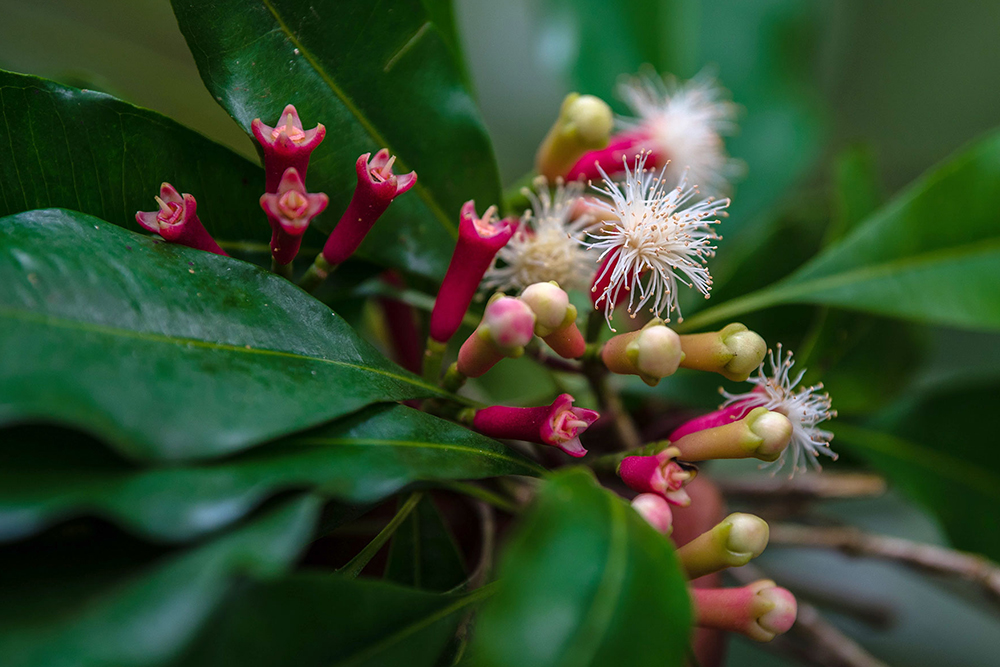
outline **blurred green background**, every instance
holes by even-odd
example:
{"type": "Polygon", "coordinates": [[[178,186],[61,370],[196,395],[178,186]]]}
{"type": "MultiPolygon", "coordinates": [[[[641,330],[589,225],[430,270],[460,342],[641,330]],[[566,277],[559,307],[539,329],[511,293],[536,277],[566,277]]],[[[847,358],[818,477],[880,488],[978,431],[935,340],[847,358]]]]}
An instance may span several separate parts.
{"type": "MultiPolygon", "coordinates": [[[[856,148],[874,168],[885,198],[964,144],[1000,123],[1000,1],[893,0],[821,3],[793,0],[678,0],[671,2],[584,0],[457,0],[455,8],[471,74],[506,183],[513,182],[531,167],[534,152],[565,94],[574,88],[608,97],[616,73],[648,60],[685,78],[711,66],[744,109],[743,132],[729,143],[734,154],[748,161],[748,177],[737,186],[729,243],[738,250],[784,224],[776,211],[802,206],[803,193],[826,192],[842,152],[856,148]],[[640,36],[624,43],[621,34],[640,36]]],[[[166,0],[35,0],[30,3],[0,1],[0,68],[40,75],[80,87],[99,89],[165,114],[255,159],[251,143],[206,91],[166,0]]],[[[892,665],[996,665],[1000,636],[1000,616],[970,592],[884,564],[863,563],[844,557],[774,549],[760,560],[765,571],[784,573],[792,590],[844,590],[894,610],[888,628],[872,627],[844,615],[833,619],[892,665]]],[[[1000,375],[1000,347],[994,334],[935,329],[920,332],[928,351],[918,368],[907,368],[911,394],[957,379],[982,381],[993,394],[1000,375]]],[[[924,513],[895,495],[873,504],[849,503],[825,509],[832,517],[884,533],[943,543],[942,530],[924,513]]],[[[782,664],[755,646],[736,640],[729,665],[782,664]]],[[[769,280],[782,276],[804,258],[790,252],[769,280]]],[[[718,268],[753,278],[737,258],[718,268]]],[[[820,230],[828,217],[825,209],[811,212],[820,230]]],[[[861,360],[881,375],[881,358],[861,360]]],[[[796,210],[793,225],[810,218],[809,211],[796,210]]]]}

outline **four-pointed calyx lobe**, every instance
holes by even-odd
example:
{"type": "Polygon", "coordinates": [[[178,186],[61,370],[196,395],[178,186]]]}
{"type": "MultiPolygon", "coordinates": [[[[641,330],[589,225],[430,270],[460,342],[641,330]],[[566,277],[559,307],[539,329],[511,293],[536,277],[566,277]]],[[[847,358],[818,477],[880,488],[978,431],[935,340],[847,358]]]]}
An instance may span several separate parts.
{"type": "Polygon", "coordinates": [[[497,252],[508,242],[516,229],[517,220],[496,220],[496,206],[489,207],[481,218],[476,215],[474,202],[470,200],[463,205],[460,218],[459,235],[456,247],[433,307],[430,323],[430,338],[439,343],[446,343],[457,331],[478,287],[497,252]]]}
{"type": "Polygon", "coordinates": [[[188,193],[181,194],[169,183],[161,183],[159,196],[155,198],[160,210],[149,212],[137,212],[135,217],[139,225],[148,231],[158,234],[168,242],[216,254],[227,256],[226,252],[220,247],[204,227],[196,213],[197,203],[194,197],[188,193]]]}
{"type": "Polygon", "coordinates": [[[373,157],[368,153],[361,155],[356,162],[357,183],[351,200],[345,212],[325,243],[322,253],[323,259],[332,266],[343,263],[355,252],[371,229],[395,198],[412,188],[418,178],[415,172],[397,175],[393,173],[393,165],[396,158],[383,148],[373,157]]]}
{"type": "Polygon", "coordinates": [[[259,118],[252,120],[251,131],[262,149],[266,181],[266,192],[275,193],[287,168],[295,168],[303,180],[305,180],[311,154],[324,138],[327,130],[321,123],[311,130],[305,130],[294,105],[288,104],[283,111],[279,120],[275,127],[266,126],[259,118]]]}
{"type": "Polygon", "coordinates": [[[661,496],[670,503],[680,506],[688,506],[692,500],[683,487],[695,476],[693,472],[682,467],[675,459],[681,454],[675,447],[669,447],[654,455],[638,455],[625,457],[619,465],[618,473],[624,483],[632,489],[641,493],[653,493],[661,496]]]}
{"type": "Polygon", "coordinates": [[[283,175],[276,192],[263,194],[260,199],[260,204],[267,216],[272,229],[271,247],[272,255],[278,265],[287,265],[293,260],[298,252],[302,237],[312,220],[328,206],[328,197],[322,193],[308,193],[300,175],[294,167],[289,167],[283,175]]]}
{"type": "Polygon", "coordinates": [[[473,428],[490,437],[521,440],[554,446],[575,457],[581,457],[587,454],[578,437],[600,417],[598,412],[573,406],[573,396],[563,393],[549,406],[522,408],[517,407],[495,406],[478,410],[473,419],[473,428]]]}

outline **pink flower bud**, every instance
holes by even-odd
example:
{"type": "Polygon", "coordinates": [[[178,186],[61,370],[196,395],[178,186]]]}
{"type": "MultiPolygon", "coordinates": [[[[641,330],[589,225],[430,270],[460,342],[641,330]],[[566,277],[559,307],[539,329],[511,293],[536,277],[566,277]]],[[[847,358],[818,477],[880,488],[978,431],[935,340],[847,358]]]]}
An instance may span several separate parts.
{"type": "Polygon", "coordinates": [[[457,370],[466,377],[480,377],[504,357],[517,357],[523,354],[523,349],[531,340],[534,334],[535,320],[534,314],[526,304],[518,299],[497,294],[488,303],[481,323],[460,349],[457,365],[457,370]]]}
{"type": "Polygon", "coordinates": [[[567,359],[576,359],[584,355],[586,347],[586,341],[576,324],[577,310],[569,301],[568,294],[554,282],[530,284],[521,294],[520,299],[529,305],[536,316],[535,333],[539,336],[560,356],[567,359]]]}
{"type": "Polygon", "coordinates": [[[286,265],[292,261],[298,252],[302,237],[312,220],[328,206],[328,197],[322,193],[307,193],[303,181],[295,168],[291,167],[285,171],[275,193],[266,193],[260,197],[260,204],[267,216],[272,229],[271,248],[273,258],[277,264],[286,265]]]}
{"type": "Polygon", "coordinates": [[[396,176],[392,169],[395,159],[386,149],[382,149],[370,160],[370,152],[360,156],[356,162],[357,184],[350,204],[324,245],[322,253],[325,260],[331,265],[341,264],[354,253],[376,222],[396,197],[411,189],[417,180],[416,171],[396,176]]]}
{"type": "Polygon", "coordinates": [[[311,130],[304,130],[300,119],[294,105],[289,104],[285,108],[277,125],[273,128],[266,125],[258,118],[253,120],[251,124],[252,133],[259,143],[263,152],[266,181],[266,191],[270,193],[276,192],[282,177],[288,168],[295,168],[303,180],[305,180],[311,153],[322,142],[326,132],[325,128],[321,123],[311,130]]]}
{"type": "Polygon", "coordinates": [[[613,337],[603,347],[601,357],[606,367],[614,373],[638,375],[647,385],[654,386],[663,378],[672,375],[677,369],[683,357],[679,336],[657,318],[648,323],[639,331],[622,334],[613,337]]]}
{"type": "Polygon", "coordinates": [[[497,207],[489,207],[481,219],[476,216],[474,202],[470,200],[462,207],[458,242],[435,302],[430,321],[430,338],[440,343],[446,343],[458,329],[478,286],[496,254],[510,239],[516,228],[516,220],[494,220],[497,207]]]}
{"type": "Polygon", "coordinates": [[[495,406],[478,410],[473,420],[473,428],[490,437],[521,440],[558,447],[571,456],[581,457],[587,454],[578,437],[600,417],[596,411],[572,407],[573,397],[568,394],[562,394],[549,406],[526,408],[495,406]]]}
{"type": "Polygon", "coordinates": [[[692,432],[671,443],[687,461],[701,461],[715,459],[747,458],[752,457],[768,462],[777,460],[788,445],[792,437],[793,427],[789,419],[781,413],[770,411],[763,407],[756,407],[741,419],[723,425],[692,432]]]}
{"type": "Polygon", "coordinates": [[[669,503],[659,495],[651,493],[638,494],[632,501],[631,505],[654,529],[663,534],[669,536],[672,531],[673,518],[669,503]]]}
{"type": "Polygon", "coordinates": [[[229,256],[215,241],[207,231],[196,214],[197,202],[193,196],[186,193],[182,195],[170,183],[162,183],[159,196],[155,197],[160,210],[151,212],[136,212],[136,222],[147,231],[158,234],[168,242],[225,256],[229,256]]]}
{"type": "Polygon", "coordinates": [[[657,493],[672,504],[684,507],[692,502],[683,487],[693,478],[694,474],[680,466],[675,459],[681,453],[674,447],[670,447],[655,455],[649,456],[629,456],[624,458],[619,467],[618,473],[624,483],[632,489],[641,493],[657,493]]]}
{"type": "MultiPolygon", "coordinates": [[[[623,159],[632,160],[639,151],[644,149],[649,151],[647,133],[639,131],[632,130],[613,135],[605,148],[587,152],[575,163],[565,175],[567,181],[581,179],[599,181],[602,177],[599,166],[603,168],[610,177],[623,171],[623,159]]],[[[653,155],[650,160],[651,164],[660,164],[660,157],[653,155]]]]}
{"type": "Polygon", "coordinates": [[[727,589],[691,588],[698,626],[741,633],[751,639],[762,642],[771,641],[775,636],[787,632],[795,622],[797,611],[797,604],[793,594],[769,580],[761,580],[744,587],[727,589]]]}
{"type": "Polygon", "coordinates": [[[724,425],[743,418],[755,406],[752,404],[741,403],[728,406],[687,421],[670,434],[668,438],[671,442],[675,442],[686,435],[706,429],[724,425]]]}

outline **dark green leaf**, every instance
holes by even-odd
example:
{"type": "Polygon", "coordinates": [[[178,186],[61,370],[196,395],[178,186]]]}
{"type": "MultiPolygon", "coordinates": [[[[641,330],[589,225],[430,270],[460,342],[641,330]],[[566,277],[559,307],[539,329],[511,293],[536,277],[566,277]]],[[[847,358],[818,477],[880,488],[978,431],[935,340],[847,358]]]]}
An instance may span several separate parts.
{"type": "Polygon", "coordinates": [[[415,667],[435,665],[465,612],[476,602],[492,592],[488,587],[464,596],[438,595],[377,581],[347,578],[329,574],[307,573],[249,587],[231,601],[204,630],[192,649],[176,665],[186,667],[240,665],[244,667],[370,667],[400,665],[415,667]]]}
{"type": "Polygon", "coordinates": [[[128,571],[114,571],[111,581],[102,581],[88,570],[63,582],[59,576],[69,570],[76,555],[60,552],[61,559],[49,566],[33,562],[19,563],[13,572],[8,562],[1,573],[4,594],[0,607],[0,651],[5,667],[102,666],[134,666],[163,664],[189,643],[205,620],[234,587],[238,577],[268,578],[283,573],[309,539],[320,507],[316,499],[306,497],[292,502],[211,543],[128,571]],[[79,579],[98,579],[94,585],[81,586],[79,579]]]}
{"type": "Polygon", "coordinates": [[[155,210],[154,196],[164,180],[197,197],[199,217],[221,244],[252,239],[266,241],[269,228],[257,201],[263,189],[263,170],[244,158],[165,117],[101,93],[78,90],[36,77],[0,71],[0,105],[5,121],[0,127],[0,216],[39,208],[62,207],[85,212],[131,230],[140,230],[134,218],[137,210],[155,210]]]}
{"type": "Polygon", "coordinates": [[[593,477],[579,468],[555,476],[542,489],[536,503],[505,550],[499,573],[499,592],[482,608],[470,652],[474,664],[531,667],[549,665],[572,667],[587,665],[683,665],[688,649],[691,627],[691,612],[686,583],[669,540],[652,529],[625,501],[597,485],[593,477]]]}
{"type": "Polygon", "coordinates": [[[1000,535],[995,528],[1000,518],[1000,464],[997,459],[993,423],[989,417],[1000,399],[1000,388],[993,384],[954,392],[940,392],[909,402],[881,425],[892,433],[872,430],[834,421],[830,427],[836,434],[835,444],[866,459],[939,519],[952,542],[957,548],[981,552],[994,559],[1000,559],[1000,535]]]}
{"type": "Polygon", "coordinates": [[[696,328],[782,303],[819,303],[931,323],[941,323],[977,329],[1000,329],[1000,241],[1000,227],[997,223],[1000,206],[1000,133],[991,135],[925,176],[855,229],[849,236],[832,246],[787,279],[765,289],[714,307],[685,321],[685,328],[696,328]]]}
{"type": "Polygon", "coordinates": [[[393,536],[389,551],[385,574],[387,580],[425,590],[444,591],[454,588],[465,580],[466,574],[464,562],[453,537],[440,512],[430,497],[424,497],[414,512],[409,515],[393,536]]]}
{"type": "Polygon", "coordinates": [[[431,395],[438,391],[390,362],[359,338],[337,315],[287,281],[243,262],[153,240],[79,213],[45,209],[0,219],[0,350],[0,424],[29,420],[51,420],[71,424],[108,440],[129,458],[173,460],[218,456],[348,414],[372,403],[431,395]]]}
{"type": "Polygon", "coordinates": [[[271,495],[289,489],[310,489],[349,503],[375,503],[414,482],[481,478],[508,474],[537,475],[545,470],[499,443],[454,424],[400,405],[381,405],[305,433],[285,438],[219,462],[189,467],[135,467],[117,459],[91,441],[63,432],[43,434],[24,428],[3,436],[4,442],[0,450],[0,541],[31,534],[58,520],[86,513],[106,517],[155,540],[186,540],[220,528],[240,518],[271,495]]]}
{"type": "MultiPolygon", "coordinates": [[[[174,11],[209,90],[246,131],[256,116],[273,126],[285,104],[294,103],[307,126],[322,122],[330,133],[311,159],[309,173],[310,189],[328,193],[331,213],[344,210],[356,183],[354,164],[359,155],[386,147],[399,158],[397,171],[415,169],[420,177],[414,189],[397,200],[368,237],[361,251],[378,262],[436,278],[442,276],[451,255],[460,206],[468,199],[476,199],[480,210],[500,201],[499,179],[491,145],[473,100],[465,87],[455,55],[419,0],[400,0],[389,7],[361,0],[228,0],[213,2],[173,0],[174,11]]],[[[335,213],[324,216],[317,224],[328,231],[337,219],[335,213]]]]}

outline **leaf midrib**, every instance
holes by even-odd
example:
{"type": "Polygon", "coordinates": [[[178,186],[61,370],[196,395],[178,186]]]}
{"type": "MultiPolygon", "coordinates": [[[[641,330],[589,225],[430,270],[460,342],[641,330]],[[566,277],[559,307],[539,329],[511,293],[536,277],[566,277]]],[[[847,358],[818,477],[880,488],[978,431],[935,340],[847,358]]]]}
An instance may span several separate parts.
{"type": "Polygon", "coordinates": [[[560,664],[567,666],[590,664],[606,634],[618,602],[621,597],[627,564],[628,539],[626,519],[623,505],[614,497],[609,494],[604,494],[610,510],[609,525],[610,532],[608,550],[602,576],[588,610],[560,664]]]}
{"type": "MultiPolygon", "coordinates": [[[[281,30],[333,93],[377,144],[388,149],[395,155],[400,155],[379,132],[347,94],[340,87],[312,53],[293,33],[270,0],[261,0],[262,4],[268,9],[281,30]]],[[[457,227],[418,178],[412,189],[418,194],[441,225],[452,238],[457,238],[457,227]]],[[[400,166],[406,165],[406,159],[401,159],[400,166]]]]}
{"type": "Polygon", "coordinates": [[[340,366],[377,374],[424,389],[436,395],[444,395],[441,390],[415,378],[411,378],[384,370],[353,363],[285,351],[235,345],[169,335],[138,331],[40,313],[28,310],[0,306],[0,317],[97,334],[148,342],[216,350],[240,354],[268,356],[301,360],[340,366]]]}
{"type": "Polygon", "coordinates": [[[466,446],[457,444],[387,439],[361,438],[325,438],[321,437],[299,438],[292,437],[289,443],[319,446],[388,446],[435,449],[458,451],[478,454],[482,456],[517,464],[543,475],[548,473],[546,469],[530,461],[517,459],[500,453],[482,449],[472,446],[466,446]]]}
{"type": "Polygon", "coordinates": [[[988,254],[1000,251],[1000,237],[985,242],[981,241],[939,250],[931,251],[809,279],[797,283],[795,274],[776,284],[737,298],[696,314],[677,327],[678,331],[689,331],[727,318],[784,303],[789,303],[811,292],[833,289],[877,279],[893,273],[922,268],[930,265],[988,254]]]}

